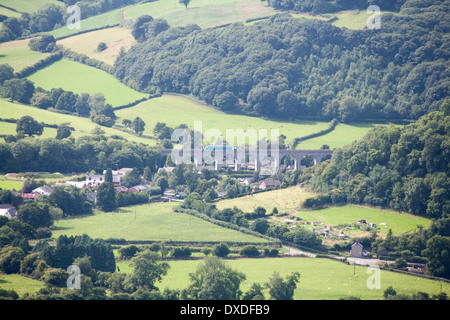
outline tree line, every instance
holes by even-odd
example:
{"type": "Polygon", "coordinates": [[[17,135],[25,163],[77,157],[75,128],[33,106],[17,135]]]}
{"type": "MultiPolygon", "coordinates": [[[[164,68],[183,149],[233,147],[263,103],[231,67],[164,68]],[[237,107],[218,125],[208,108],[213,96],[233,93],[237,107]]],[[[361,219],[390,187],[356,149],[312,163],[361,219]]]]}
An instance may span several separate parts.
{"type": "Polygon", "coordinates": [[[164,165],[160,152],[154,148],[145,145],[127,141],[118,136],[107,137],[99,134],[91,136],[85,136],[75,139],[71,137],[61,140],[54,138],[39,139],[31,138],[26,138],[13,142],[0,143],[0,152],[2,159],[0,166],[0,172],[7,172],[46,171],[66,173],[95,171],[101,174],[105,168],[112,168],[135,167],[142,173],[146,166],[153,172],[164,165]]]}
{"type": "Polygon", "coordinates": [[[287,14],[280,14],[249,26],[237,23],[226,27],[202,30],[196,25],[174,28],[155,29],[155,20],[150,17],[137,20],[133,28],[140,43],[118,58],[115,64],[115,77],[136,90],[154,94],[169,92],[192,94],[209,104],[224,111],[288,119],[311,117],[348,121],[364,119],[417,119],[428,112],[437,110],[448,94],[448,87],[444,73],[448,63],[448,54],[445,48],[447,40],[441,36],[448,31],[445,2],[431,1],[433,5],[422,8],[418,2],[408,0],[399,14],[383,14],[383,27],[379,30],[352,30],[335,27],[329,23],[315,19],[296,19],[287,14]]]}
{"type": "Polygon", "coordinates": [[[371,5],[377,5],[384,11],[399,11],[403,4],[408,0],[334,0],[330,1],[324,0],[267,0],[268,4],[276,9],[289,10],[293,10],[303,12],[310,12],[315,14],[328,13],[332,13],[344,10],[359,9],[363,10],[367,8],[371,5]]]}
{"type": "MultiPolygon", "coordinates": [[[[8,17],[4,19],[2,27],[0,30],[0,43],[14,40],[18,38],[30,36],[37,33],[46,32],[66,26],[68,20],[73,13],[67,11],[67,7],[71,5],[77,5],[80,9],[81,19],[85,19],[89,17],[93,16],[125,6],[134,4],[144,1],[140,0],[64,0],[64,6],[60,6],[53,4],[46,4],[36,12],[32,13],[22,13],[20,17],[8,17]]],[[[143,2],[151,2],[155,0],[147,0],[143,2]]]]}

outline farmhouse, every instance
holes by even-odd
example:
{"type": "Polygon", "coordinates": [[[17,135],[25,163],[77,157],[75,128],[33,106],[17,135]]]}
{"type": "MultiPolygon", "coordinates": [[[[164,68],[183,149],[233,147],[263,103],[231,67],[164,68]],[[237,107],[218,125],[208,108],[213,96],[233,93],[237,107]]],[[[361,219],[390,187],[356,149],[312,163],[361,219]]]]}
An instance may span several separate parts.
{"type": "Polygon", "coordinates": [[[270,188],[277,188],[281,186],[281,182],[278,180],[265,180],[259,184],[258,187],[259,190],[262,190],[270,188]]]}
{"type": "Polygon", "coordinates": [[[81,189],[87,188],[88,186],[86,182],[84,181],[66,181],[66,183],[56,184],[57,185],[71,185],[81,189]]]}
{"type": "Polygon", "coordinates": [[[39,187],[33,190],[32,189],[32,193],[36,193],[42,195],[48,196],[53,192],[53,188],[47,185],[45,185],[40,187],[39,187]]]}
{"type": "Polygon", "coordinates": [[[118,193],[123,193],[129,191],[127,190],[129,189],[124,186],[117,186],[115,187],[114,188],[115,192],[118,193]]]}
{"type": "Polygon", "coordinates": [[[353,244],[350,252],[350,256],[353,257],[357,257],[359,258],[363,257],[363,247],[358,241],[353,244]]]}
{"type": "Polygon", "coordinates": [[[138,186],[131,187],[129,190],[129,191],[136,192],[144,192],[148,190],[150,186],[148,185],[136,185],[138,186]]]}
{"type": "Polygon", "coordinates": [[[24,202],[27,202],[32,201],[40,197],[41,195],[37,193],[20,193],[20,195],[24,200],[24,202]]]}
{"type": "Polygon", "coordinates": [[[87,175],[86,178],[85,182],[86,182],[88,188],[95,188],[99,186],[100,184],[104,182],[104,175],[87,175]]]}
{"type": "Polygon", "coordinates": [[[182,191],[179,191],[181,192],[177,192],[175,195],[175,198],[180,199],[185,199],[187,196],[186,192],[182,191]]]}
{"type": "Polygon", "coordinates": [[[4,216],[8,218],[9,219],[18,217],[15,210],[15,207],[9,204],[0,204],[0,216],[4,216]]]}

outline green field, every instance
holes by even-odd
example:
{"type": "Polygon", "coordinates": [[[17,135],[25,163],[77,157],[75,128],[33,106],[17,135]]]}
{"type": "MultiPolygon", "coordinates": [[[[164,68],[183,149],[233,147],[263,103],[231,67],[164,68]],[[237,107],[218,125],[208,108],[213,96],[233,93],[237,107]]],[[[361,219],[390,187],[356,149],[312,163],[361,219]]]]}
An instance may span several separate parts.
{"type": "Polygon", "coordinates": [[[329,145],[330,149],[333,149],[345,146],[361,138],[366,134],[372,129],[380,124],[363,123],[345,124],[342,123],[337,125],[335,129],[331,132],[321,136],[312,139],[306,140],[297,144],[296,149],[307,150],[315,149],[319,149],[323,145],[329,145]]]}
{"type": "Polygon", "coordinates": [[[31,66],[48,56],[49,54],[33,51],[29,49],[28,44],[29,40],[18,40],[15,41],[0,43],[0,64],[8,64],[13,67],[15,72],[19,72],[26,67],[31,66]]]}
{"type": "Polygon", "coordinates": [[[175,27],[191,24],[196,24],[203,28],[208,28],[235,22],[245,22],[246,20],[269,16],[277,12],[272,8],[267,6],[265,2],[258,0],[192,0],[187,9],[177,0],[159,0],[159,1],[141,4],[130,8],[125,11],[125,15],[133,20],[144,14],[147,14],[155,18],[163,18],[167,20],[170,26],[175,27]]]}
{"type": "Polygon", "coordinates": [[[26,293],[34,293],[40,289],[45,287],[44,283],[40,281],[25,277],[18,274],[0,274],[0,288],[6,290],[13,290],[18,293],[19,297],[23,296],[26,293]]]}
{"type": "Polygon", "coordinates": [[[1,0],[1,4],[7,7],[12,8],[18,11],[19,12],[32,13],[37,11],[42,7],[47,4],[54,4],[59,6],[63,6],[63,3],[61,1],[53,0],[1,0]]]}
{"type": "Polygon", "coordinates": [[[72,91],[77,94],[86,93],[93,94],[100,93],[104,94],[106,101],[114,107],[130,103],[148,96],[148,95],[141,93],[129,88],[116,79],[111,75],[98,69],[75,62],[63,59],[27,77],[37,85],[47,90],[54,88],[62,88],[67,91],[72,91]]]}
{"type": "MultiPolygon", "coordinates": [[[[367,282],[372,273],[367,273],[367,267],[349,265],[329,259],[311,258],[265,258],[263,259],[248,259],[226,260],[227,265],[246,274],[247,278],[241,286],[243,292],[248,291],[254,282],[262,284],[268,280],[275,270],[283,276],[295,271],[300,273],[301,277],[294,295],[294,300],[333,300],[350,296],[358,297],[363,300],[382,300],[384,290],[391,285],[399,294],[411,294],[418,291],[426,292],[430,294],[436,294],[440,292],[440,283],[436,281],[387,271],[381,271],[380,284],[380,289],[367,289],[367,282]],[[356,276],[353,275],[356,269],[356,276]]],[[[161,282],[155,285],[162,290],[167,287],[173,289],[183,289],[189,285],[189,273],[194,272],[201,260],[193,260],[189,261],[169,261],[170,267],[168,273],[161,282]]],[[[132,272],[127,261],[119,261],[117,264],[122,272],[128,273],[132,272]]],[[[450,284],[443,282],[442,287],[443,291],[449,294],[450,284]]],[[[270,297],[267,291],[264,291],[266,299],[270,297]]]]}
{"type": "Polygon", "coordinates": [[[320,210],[310,211],[303,211],[295,215],[306,221],[317,221],[330,226],[334,226],[342,224],[351,224],[355,223],[359,220],[364,219],[368,223],[375,223],[380,230],[380,234],[386,234],[390,228],[395,235],[399,235],[416,229],[419,224],[424,227],[428,227],[431,223],[431,220],[405,213],[401,213],[389,210],[383,210],[374,208],[349,205],[346,206],[332,207],[320,210]],[[380,225],[381,223],[385,223],[385,225],[380,225]]]}
{"type": "Polygon", "coordinates": [[[114,28],[111,28],[94,31],[63,39],[57,42],[57,43],[78,53],[84,54],[90,57],[104,62],[113,65],[122,47],[127,50],[133,45],[137,43],[131,34],[131,29],[119,27],[114,28]],[[101,52],[96,51],[100,42],[105,42],[108,48],[101,52]]]}
{"type": "MultiPolygon", "coordinates": [[[[3,7],[0,7],[0,15],[3,15],[9,17],[20,17],[21,13],[13,11],[3,7]]],[[[0,26],[2,25],[0,22],[0,26]]]]}
{"type": "MultiPolygon", "coordinates": [[[[332,24],[338,27],[344,27],[350,29],[363,29],[367,26],[367,22],[368,18],[372,16],[375,13],[367,13],[366,10],[351,10],[347,11],[343,11],[333,14],[337,19],[332,24]]],[[[389,12],[380,12],[381,15],[388,13],[392,13],[394,12],[389,12]]],[[[383,22],[381,16],[381,25],[383,22]]]]}
{"type": "Polygon", "coordinates": [[[267,213],[270,213],[275,206],[280,213],[284,211],[290,212],[299,208],[303,200],[317,196],[313,193],[309,192],[298,186],[289,187],[289,188],[263,192],[239,198],[223,200],[216,203],[219,209],[230,208],[236,206],[246,212],[252,212],[256,207],[260,206],[265,208],[267,213]]]}
{"type": "MultiPolygon", "coordinates": [[[[131,108],[119,110],[115,113],[120,120],[127,119],[131,120],[138,115],[143,119],[146,124],[146,133],[151,135],[154,128],[157,122],[163,122],[172,127],[182,124],[186,124],[191,130],[194,126],[194,121],[202,121],[202,125],[203,131],[211,128],[218,129],[223,134],[223,138],[226,139],[226,129],[254,129],[258,132],[259,129],[266,129],[270,139],[270,129],[278,129],[280,134],[284,134],[287,138],[287,142],[291,142],[294,138],[316,132],[325,128],[329,125],[327,122],[307,121],[288,122],[267,120],[261,118],[238,115],[227,114],[208,106],[199,103],[186,96],[164,95],[164,96],[143,102],[131,108]]],[[[257,138],[262,138],[259,134],[257,138]]]]}
{"type": "MultiPolygon", "coordinates": [[[[2,99],[0,99],[0,113],[2,117],[6,119],[9,118],[20,119],[23,115],[28,115],[40,122],[44,122],[48,124],[54,124],[71,123],[69,124],[77,130],[72,132],[72,136],[77,137],[83,135],[90,135],[92,131],[97,125],[89,119],[75,116],[62,114],[41,109],[34,107],[16,103],[12,103],[2,99]]],[[[113,128],[101,127],[105,131],[105,135],[109,136],[114,135],[119,135],[130,141],[138,142],[150,145],[156,145],[156,141],[152,139],[148,139],[136,136],[113,128]]],[[[16,125],[14,124],[4,122],[0,122],[0,134],[16,134],[16,125]]],[[[56,129],[46,128],[45,127],[43,136],[54,137],[56,136],[56,129]]]]}
{"type": "Polygon", "coordinates": [[[55,228],[52,232],[55,238],[62,234],[73,235],[87,234],[93,238],[123,238],[127,240],[146,240],[165,241],[169,240],[180,241],[208,241],[257,242],[266,242],[266,240],[212,224],[201,219],[186,214],[173,212],[172,207],[178,203],[170,202],[172,203],[156,203],[126,207],[116,212],[108,213],[98,212],[94,215],[78,217],[66,218],[55,222],[55,228]]]}
{"type": "Polygon", "coordinates": [[[119,8],[99,15],[90,17],[85,19],[82,18],[80,25],[80,29],[70,29],[66,26],[59,28],[49,32],[48,33],[52,35],[56,38],[66,36],[80,32],[97,28],[100,28],[105,26],[112,25],[120,24],[122,20],[123,16],[123,12],[124,8],[119,8]]]}
{"type": "Polygon", "coordinates": [[[23,182],[19,181],[8,181],[0,180],[0,189],[5,190],[11,190],[15,189],[17,191],[21,190],[23,186],[23,182]]]}

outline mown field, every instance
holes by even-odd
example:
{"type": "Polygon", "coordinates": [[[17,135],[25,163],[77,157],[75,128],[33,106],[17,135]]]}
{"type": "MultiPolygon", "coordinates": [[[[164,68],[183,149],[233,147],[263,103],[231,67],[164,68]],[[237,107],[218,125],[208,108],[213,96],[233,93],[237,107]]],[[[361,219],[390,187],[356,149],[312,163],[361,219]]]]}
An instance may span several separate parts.
{"type": "Polygon", "coordinates": [[[47,33],[52,35],[56,38],[67,36],[77,33],[92,29],[104,27],[104,26],[120,24],[123,18],[123,12],[124,8],[120,8],[95,16],[84,19],[82,18],[80,25],[80,29],[70,29],[66,26],[53,30],[47,33]]]}
{"type": "Polygon", "coordinates": [[[31,66],[48,56],[50,54],[33,51],[28,47],[29,40],[18,40],[2,43],[0,43],[0,64],[8,64],[13,67],[15,72],[19,72],[26,67],[31,66]]]}
{"type": "MultiPolygon", "coordinates": [[[[343,11],[333,14],[337,19],[331,23],[338,27],[343,27],[356,30],[359,29],[364,29],[367,25],[367,20],[375,13],[369,13],[365,10],[346,10],[348,11],[343,11]]],[[[388,13],[392,13],[394,12],[384,11],[380,12],[381,16],[381,25],[382,23],[382,15],[388,13]]]]}
{"type": "Polygon", "coordinates": [[[54,4],[59,6],[63,6],[63,3],[61,1],[53,0],[1,0],[1,4],[7,7],[14,9],[19,12],[26,13],[31,13],[35,12],[42,7],[47,4],[54,4]]]}
{"type": "Polygon", "coordinates": [[[297,144],[296,149],[302,150],[319,149],[324,145],[328,145],[332,149],[338,148],[350,144],[355,141],[361,138],[371,130],[377,126],[383,124],[365,123],[358,123],[346,124],[342,123],[337,125],[335,129],[331,132],[321,136],[311,139],[303,141],[297,144]]]}
{"type": "Polygon", "coordinates": [[[284,134],[287,138],[287,142],[291,142],[294,138],[316,132],[328,127],[328,122],[306,121],[300,121],[294,122],[266,120],[261,118],[239,115],[227,114],[220,111],[197,102],[186,96],[180,96],[167,94],[161,97],[145,101],[131,108],[119,110],[116,113],[120,121],[124,119],[128,119],[132,120],[138,114],[146,124],[146,133],[151,135],[154,128],[157,122],[163,122],[171,127],[175,127],[181,124],[186,124],[189,128],[193,129],[194,125],[194,121],[202,121],[203,132],[208,129],[217,129],[223,134],[223,138],[226,139],[226,129],[241,129],[245,131],[249,129],[256,129],[258,134],[260,129],[266,129],[270,139],[270,129],[278,129],[280,134],[284,134]]]}
{"type": "Polygon", "coordinates": [[[0,189],[5,190],[11,190],[16,189],[14,190],[19,191],[21,190],[23,186],[23,182],[19,181],[8,181],[0,180],[0,189]]]}
{"type": "Polygon", "coordinates": [[[137,43],[131,34],[131,29],[119,27],[115,27],[113,28],[103,29],[66,38],[59,41],[57,43],[78,53],[84,54],[90,57],[104,62],[110,65],[114,65],[114,63],[119,54],[122,47],[127,51],[131,46],[137,43]],[[107,49],[101,52],[96,51],[100,42],[104,42],[107,46],[107,49]]]}
{"type": "Polygon", "coordinates": [[[86,93],[93,94],[100,93],[104,94],[106,101],[114,107],[120,106],[149,96],[148,95],[138,92],[126,86],[109,74],[98,69],[75,62],[63,59],[29,76],[28,79],[34,82],[36,86],[39,86],[46,90],[50,90],[53,88],[61,88],[67,91],[72,91],[77,94],[86,93]]]}
{"type": "Polygon", "coordinates": [[[345,224],[351,224],[355,223],[359,220],[364,219],[368,223],[375,223],[380,230],[379,230],[381,234],[387,234],[388,230],[391,229],[394,235],[399,235],[416,229],[418,225],[422,226],[425,228],[431,224],[431,220],[405,213],[401,213],[390,210],[385,210],[361,206],[347,205],[346,206],[332,207],[320,210],[308,211],[301,211],[295,215],[306,221],[316,221],[321,222],[326,225],[333,226],[345,224]]]}
{"type": "Polygon", "coordinates": [[[167,20],[170,26],[175,27],[191,24],[196,24],[203,28],[208,28],[236,22],[245,22],[246,20],[269,16],[277,13],[274,9],[268,6],[265,2],[258,0],[192,0],[187,9],[176,0],[159,0],[159,1],[141,4],[125,10],[125,16],[133,20],[144,14],[147,14],[155,18],[163,18],[167,20]]]}
{"type": "Polygon", "coordinates": [[[26,293],[34,293],[40,289],[45,287],[45,284],[41,281],[36,280],[16,274],[0,274],[0,289],[9,290],[13,290],[21,297],[26,293]]]}
{"type": "MultiPolygon", "coordinates": [[[[318,258],[265,258],[263,259],[248,259],[226,260],[225,262],[234,269],[244,273],[247,277],[240,289],[244,292],[248,291],[254,282],[262,284],[268,280],[275,270],[284,276],[292,272],[299,272],[301,277],[294,294],[294,300],[335,300],[345,297],[354,296],[364,300],[382,300],[384,290],[391,285],[399,294],[411,294],[418,291],[436,294],[440,292],[440,282],[408,275],[381,270],[380,289],[368,289],[367,282],[372,273],[368,273],[367,267],[348,265],[334,260],[318,258]]],[[[161,282],[155,285],[162,290],[167,287],[173,289],[183,289],[189,285],[189,273],[195,271],[201,260],[181,261],[169,261],[170,267],[168,273],[161,282]]],[[[127,260],[117,262],[121,272],[128,273],[132,271],[127,260]]],[[[442,290],[449,295],[450,283],[442,283],[442,290]]],[[[266,289],[264,292],[266,299],[270,297],[266,289]]]]}
{"type": "MultiPolygon", "coordinates": [[[[20,119],[23,115],[28,115],[34,118],[35,120],[49,124],[55,124],[70,123],[70,126],[74,127],[76,131],[72,132],[72,136],[77,137],[83,135],[90,135],[92,131],[96,128],[97,124],[93,123],[90,119],[43,110],[38,108],[17,103],[12,103],[6,100],[0,99],[0,113],[2,118],[9,119],[7,118],[20,119]]],[[[155,145],[156,141],[152,139],[148,139],[136,136],[132,134],[114,128],[101,127],[101,129],[105,131],[105,135],[109,136],[114,135],[119,135],[130,141],[140,142],[150,145],[155,145]]],[[[4,122],[0,122],[0,134],[16,134],[16,125],[14,124],[4,122]]],[[[56,136],[56,129],[44,128],[43,136],[54,137],[56,136]]]]}
{"type": "Polygon", "coordinates": [[[200,219],[186,214],[173,212],[172,207],[178,203],[172,202],[170,203],[157,203],[125,207],[115,212],[108,213],[98,212],[96,214],[87,216],[75,216],[71,218],[65,218],[55,222],[55,230],[53,230],[53,237],[56,238],[63,234],[70,235],[76,235],[87,234],[93,238],[122,238],[126,240],[144,240],[165,241],[171,240],[178,241],[209,241],[218,242],[222,241],[241,242],[256,242],[261,243],[266,242],[266,240],[212,224],[200,219]]]}
{"type": "Polygon", "coordinates": [[[294,186],[285,189],[281,189],[259,193],[257,193],[252,196],[251,195],[234,199],[220,200],[222,201],[217,202],[217,207],[220,209],[237,207],[246,212],[252,212],[256,207],[260,206],[265,208],[267,213],[270,213],[275,206],[280,214],[282,212],[292,212],[298,209],[303,201],[308,198],[317,196],[313,193],[305,190],[299,186],[294,186]]]}

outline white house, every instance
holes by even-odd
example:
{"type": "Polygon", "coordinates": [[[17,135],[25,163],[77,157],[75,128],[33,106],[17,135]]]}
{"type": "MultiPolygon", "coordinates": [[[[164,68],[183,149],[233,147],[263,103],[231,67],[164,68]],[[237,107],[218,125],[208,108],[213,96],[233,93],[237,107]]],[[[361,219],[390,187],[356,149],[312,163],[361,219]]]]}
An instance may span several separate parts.
{"type": "Polygon", "coordinates": [[[9,219],[14,218],[16,218],[17,214],[16,215],[15,207],[9,204],[0,204],[0,216],[5,216],[9,219]]]}
{"type": "Polygon", "coordinates": [[[32,193],[37,193],[41,195],[49,196],[53,191],[53,190],[54,189],[47,185],[46,185],[39,187],[33,190],[32,189],[32,193]]]}
{"type": "Polygon", "coordinates": [[[86,178],[85,182],[88,188],[94,188],[98,187],[101,183],[103,183],[105,178],[104,175],[87,175],[86,178]]]}

